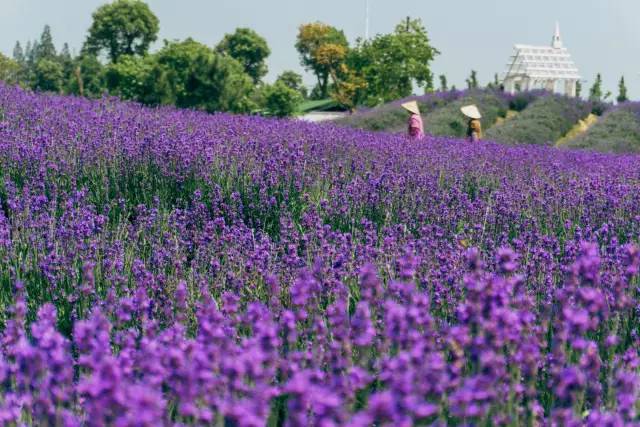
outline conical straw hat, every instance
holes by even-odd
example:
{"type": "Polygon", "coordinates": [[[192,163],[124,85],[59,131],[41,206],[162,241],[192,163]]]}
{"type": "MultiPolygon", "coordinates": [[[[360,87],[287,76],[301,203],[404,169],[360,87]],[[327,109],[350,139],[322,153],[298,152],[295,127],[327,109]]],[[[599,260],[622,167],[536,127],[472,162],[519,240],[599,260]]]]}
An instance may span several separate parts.
{"type": "Polygon", "coordinates": [[[420,111],[418,105],[416,101],[412,101],[401,104],[403,108],[414,114],[420,114],[420,111]]]}
{"type": "Polygon", "coordinates": [[[479,119],[482,117],[481,114],[476,105],[469,105],[461,108],[461,112],[466,116],[472,119],[479,119]]]}

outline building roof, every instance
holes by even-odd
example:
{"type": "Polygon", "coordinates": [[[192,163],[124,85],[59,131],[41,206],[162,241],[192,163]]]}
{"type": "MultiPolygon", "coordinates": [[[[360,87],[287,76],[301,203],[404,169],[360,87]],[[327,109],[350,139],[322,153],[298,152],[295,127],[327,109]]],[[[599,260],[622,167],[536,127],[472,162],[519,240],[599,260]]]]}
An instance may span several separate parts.
{"type": "Polygon", "coordinates": [[[537,46],[518,44],[514,45],[514,52],[508,65],[505,74],[505,79],[511,77],[528,77],[532,79],[556,79],[579,80],[581,76],[567,49],[563,46],[558,25],[550,46],[537,46]]]}

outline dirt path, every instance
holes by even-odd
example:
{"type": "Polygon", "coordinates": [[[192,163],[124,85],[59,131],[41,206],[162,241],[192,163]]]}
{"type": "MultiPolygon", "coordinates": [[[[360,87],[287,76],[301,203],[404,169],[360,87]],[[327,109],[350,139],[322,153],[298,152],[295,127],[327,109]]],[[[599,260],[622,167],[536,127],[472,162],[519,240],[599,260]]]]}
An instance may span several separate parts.
{"type": "Polygon", "coordinates": [[[561,147],[565,145],[570,141],[575,138],[584,133],[592,126],[598,121],[598,116],[593,114],[589,114],[585,119],[579,121],[566,135],[561,138],[555,143],[555,147],[561,147]]]}

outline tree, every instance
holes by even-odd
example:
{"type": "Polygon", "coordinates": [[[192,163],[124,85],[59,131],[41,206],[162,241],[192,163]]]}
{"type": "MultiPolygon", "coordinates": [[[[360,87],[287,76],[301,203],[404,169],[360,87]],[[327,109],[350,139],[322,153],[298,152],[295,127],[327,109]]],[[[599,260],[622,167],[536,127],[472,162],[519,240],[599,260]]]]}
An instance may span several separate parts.
{"type": "Polygon", "coordinates": [[[623,103],[628,101],[627,90],[625,82],[624,76],[622,76],[619,83],[619,93],[617,98],[617,102],[619,103],[623,103]]]}
{"type": "MultiPolygon", "coordinates": [[[[251,97],[254,86],[252,79],[245,73],[241,64],[229,56],[218,54],[208,47],[191,39],[178,42],[167,43],[154,57],[159,70],[150,70],[160,75],[165,75],[166,81],[171,82],[169,96],[178,107],[202,109],[212,112],[217,111],[250,112],[254,107],[251,97]]],[[[156,87],[157,98],[169,97],[156,87]]]]}
{"type": "Polygon", "coordinates": [[[338,69],[333,76],[334,84],[334,89],[332,93],[332,98],[340,105],[352,111],[354,110],[356,106],[364,101],[367,87],[367,82],[357,73],[346,65],[342,64],[338,69]]]}
{"type": "Polygon", "coordinates": [[[51,30],[49,25],[45,25],[39,41],[34,49],[35,51],[35,62],[38,62],[43,59],[54,61],[57,56],[55,46],[51,34],[51,30]]]}
{"type": "Polygon", "coordinates": [[[446,92],[448,90],[448,86],[447,79],[445,75],[441,75],[439,76],[440,84],[440,91],[446,92]]]}
{"type": "Polygon", "coordinates": [[[62,89],[63,85],[64,74],[62,65],[57,61],[49,59],[40,59],[37,63],[34,69],[32,87],[37,90],[60,93],[62,89]]]}
{"type": "Polygon", "coordinates": [[[344,32],[333,27],[319,22],[306,24],[300,26],[295,47],[298,51],[301,59],[301,63],[308,71],[312,71],[316,76],[319,96],[324,98],[328,97],[329,87],[330,69],[327,68],[326,55],[329,52],[335,52],[340,48],[348,49],[348,43],[344,32]],[[322,54],[322,61],[318,54],[322,54]]]}
{"type": "Polygon", "coordinates": [[[122,55],[144,55],[148,50],[150,44],[156,40],[159,29],[159,20],[145,3],[139,0],[117,0],[112,3],[106,4],[98,8],[93,14],[93,22],[90,28],[85,45],[86,52],[97,55],[102,51],[106,50],[112,62],[117,62],[122,55]]]}
{"type": "Polygon", "coordinates": [[[472,70],[470,76],[466,81],[468,89],[476,89],[480,86],[479,85],[477,77],[477,72],[474,70],[472,70]]]}
{"type": "Polygon", "coordinates": [[[579,98],[580,98],[582,89],[582,84],[579,80],[577,81],[576,82],[576,97],[579,98]]]}
{"type": "Polygon", "coordinates": [[[248,113],[254,108],[250,96],[254,86],[252,80],[243,70],[242,65],[233,59],[212,52],[208,55],[200,55],[195,58],[194,63],[189,66],[186,87],[188,97],[176,104],[181,107],[202,109],[209,112],[224,111],[239,113],[248,113]]]}
{"type": "Polygon", "coordinates": [[[301,75],[293,71],[288,70],[281,73],[276,79],[276,83],[280,82],[291,89],[295,90],[300,93],[303,98],[307,98],[307,89],[303,83],[303,79],[301,75]]]}
{"type": "Polygon", "coordinates": [[[73,70],[71,74],[67,76],[67,86],[66,91],[69,93],[92,98],[100,97],[106,89],[104,81],[104,67],[94,55],[82,54],[73,60],[73,70]]]}
{"type": "Polygon", "coordinates": [[[72,75],[74,71],[74,62],[68,44],[64,43],[63,47],[57,57],[57,61],[62,65],[64,73],[67,77],[72,75]]]}
{"type": "Polygon", "coordinates": [[[350,69],[354,71],[363,78],[367,86],[367,97],[365,101],[369,106],[405,97],[412,93],[414,85],[432,87],[433,76],[430,69],[430,63],[439,52],[431,45],[426,30],[420,20],[413,20],[409,19],[396,27],[394,33],[383,35],[378,35],[371,40],[361,41],[358,46],[349,52],[346,62],[350,69]]]}
{"type": "Polygon", "coordinates": [[[20,65],[17,61],[7,57],[0,53],[0,81],[10,84],[17,84],[19,81],[20,69],[20,65]]]}
{"type": "Polygon", "coordinates": [[[148,82],[147,77],[149,75],[152,64],[149,57],[143,58],[130,55],[122,55],[118,61],[107,65],[104,72],[105,84],[110,94],[120,97],[124,99],[140,101],[151,89],[145,86],[148,82]]]}
{"type": "Polygon", "coordinates": [[[272,85],[266,85],[263,90],[264,92],[263,97],[264,95],[265,108],[268,114],[279,117],[285,117],[293,115],[296,111],[303,99],[299,91],[288,86],[283,81],[276,81],[276,83],[272,85]]]}
{"type": "Polygon", "coordinates": [[[14,47],[13,52],[13,58],[18,64],[23,65],[24,65],[25,61],[25,56],[24,51],[19,41],[17,41],[14,47]]]}
{"type": "Polygon", "coordinates": [[[216,48],[217,52],[228,55],[235,59],[242,64],[245,73],[252,77],[253,81],[257,84],[267,73],[268,70],[265,61],[271,52],[265,39],[249,28],[239,28],[232,34],[226,34],[223,39],[216,48]]]}
{"type": "Polygon", "coordinates": [[[602,98],[602,80],[601,75],[602,74],[598,73],[596,79],[596,80],[590,90],[589,100],[592,101],[600,101],[602,98]]]}
{"type": "Polygon", "coordinates": [[[62,62],[71,61],[72,57],[68,43],[65,42],[62,49],[61,50],[59,55],[58,55],[61,61],[62,62]]]}
{"type": "Polygon", "coordinates": [[[353,110],[358,103],[362,102],[363,98],[363,89],[367,87],[367,82],[351,68],[345,63],[348,53],[348,47],[336,44],[325,44],[317,49],[315,54],[317,62],[329,72],[332,84],[331,96],[337,103],[346,108],[353,110]]]}

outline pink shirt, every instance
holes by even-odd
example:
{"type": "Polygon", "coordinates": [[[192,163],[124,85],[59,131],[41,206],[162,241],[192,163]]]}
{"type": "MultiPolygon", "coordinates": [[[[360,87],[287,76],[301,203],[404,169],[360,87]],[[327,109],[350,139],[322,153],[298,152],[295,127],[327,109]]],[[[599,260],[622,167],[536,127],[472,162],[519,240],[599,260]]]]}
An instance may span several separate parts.
{"type": "Polygon", "coordinates": [[[423,122],[421,116],[417,114],[411,114],[409,121],[409,136],[413,139],[421,139],[424,137],[424,133],[423,122]]]}

